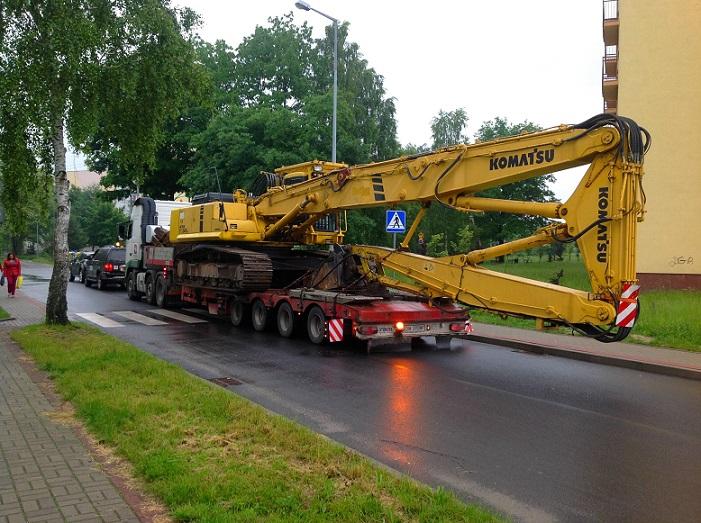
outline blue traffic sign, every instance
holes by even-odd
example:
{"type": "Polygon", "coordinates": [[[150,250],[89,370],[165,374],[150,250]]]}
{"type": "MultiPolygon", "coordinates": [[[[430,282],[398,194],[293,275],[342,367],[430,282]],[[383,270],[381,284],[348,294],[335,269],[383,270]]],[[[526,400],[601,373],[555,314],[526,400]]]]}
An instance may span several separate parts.
{"type": "Polygon", "coordinates": [[[402,233],[406,232],[406,211],[402,210],[386,210],[386,232],[395,233],[402,233]]]}

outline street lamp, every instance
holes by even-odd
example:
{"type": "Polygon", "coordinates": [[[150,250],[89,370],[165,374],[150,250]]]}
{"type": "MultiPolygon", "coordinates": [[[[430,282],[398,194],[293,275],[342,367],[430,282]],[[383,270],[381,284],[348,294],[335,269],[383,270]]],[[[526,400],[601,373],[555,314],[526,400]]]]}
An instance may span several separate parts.
{"type": "Polygon", "coordinates": [[[337,121],[337,75],[338,37],[337,32],[338,24],[338,20],[310,6],[307,2],[300,0],[294,3],[297,8],[306,11],[313,11],[332,21],[334,34],[334,53],[333,76],[333,99],[332,122],[332,156],[331,161],[336,163],[337,121]]]}

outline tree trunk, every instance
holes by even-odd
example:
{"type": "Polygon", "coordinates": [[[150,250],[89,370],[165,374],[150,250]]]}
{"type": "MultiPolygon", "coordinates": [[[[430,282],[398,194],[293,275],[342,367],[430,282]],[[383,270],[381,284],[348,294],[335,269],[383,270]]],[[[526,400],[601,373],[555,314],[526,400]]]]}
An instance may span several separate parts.
{"type": "Polygon", "coordinates": [[[54,265],[49,288],[46,310],[46,322],[50,324],[68,324],[67,307],[67,292],[69,265],[68,260],[68,230],[70,213],[69,184],[66,173],[66,148],[64,144],[64,131],[63,118],[59,117],[56,122],[52,142],[54,157],[54,165],[56,208],[56,213],[54,239],[54,265]]]}

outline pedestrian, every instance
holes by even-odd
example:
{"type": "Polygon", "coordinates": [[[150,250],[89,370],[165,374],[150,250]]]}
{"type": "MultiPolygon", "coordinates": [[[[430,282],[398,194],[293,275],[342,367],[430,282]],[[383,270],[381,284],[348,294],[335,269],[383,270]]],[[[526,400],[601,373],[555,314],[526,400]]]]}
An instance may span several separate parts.
{"type": "Polygon", "coordinates": [[[8,297],[14,297],[15,293],[17,280],[21,273],[21,263],[14,253],[10,252],[2,264],[2,271],[7,283],[8,297]]]}

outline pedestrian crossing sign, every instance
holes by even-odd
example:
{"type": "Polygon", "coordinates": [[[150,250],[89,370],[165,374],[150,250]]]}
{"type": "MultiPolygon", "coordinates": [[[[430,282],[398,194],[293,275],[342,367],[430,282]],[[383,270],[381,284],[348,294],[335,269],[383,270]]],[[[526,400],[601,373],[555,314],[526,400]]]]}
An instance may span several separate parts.
{"type": "Polygon", "coordinates": [[[400,210],[386,210],[386,232],[395,233],[402,233],[406,232],[406,211],[400,210]]]}

